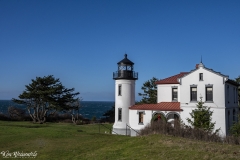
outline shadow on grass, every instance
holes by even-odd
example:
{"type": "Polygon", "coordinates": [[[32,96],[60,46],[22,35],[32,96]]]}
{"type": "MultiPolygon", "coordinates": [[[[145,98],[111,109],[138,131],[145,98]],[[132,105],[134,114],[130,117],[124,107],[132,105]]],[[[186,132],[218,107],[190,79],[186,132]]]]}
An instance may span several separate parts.
{"type": "Polygon", "coordinates": [[[77,132],[85,132],[82,130],[77,130],[77,132]]]}
{"type": "Polygon", "coordinates": [[[0,126],[6,126],[15,127],[30,128],[43,128],[50,127],[48,125],[36,124],[25,124],[27,125],[23,124],[25,125],[21,124],[1,124],[0,126]]]}

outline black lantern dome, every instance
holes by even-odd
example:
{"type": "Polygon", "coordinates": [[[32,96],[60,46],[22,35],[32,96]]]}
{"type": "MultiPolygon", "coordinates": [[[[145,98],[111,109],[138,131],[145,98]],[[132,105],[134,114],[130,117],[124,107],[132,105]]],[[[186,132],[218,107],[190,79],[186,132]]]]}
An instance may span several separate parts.
{"type": "Polygon", "coordinates": [[[134,63],[127,58],[127,54],[125,54],[125,58],[116,64],[118,64],[118,71],[113,73],[113,79],[117,80],[118,79],[122,79],[137,80],[138,78],[138,73],[133,71],[133,69],[134,63]]]}

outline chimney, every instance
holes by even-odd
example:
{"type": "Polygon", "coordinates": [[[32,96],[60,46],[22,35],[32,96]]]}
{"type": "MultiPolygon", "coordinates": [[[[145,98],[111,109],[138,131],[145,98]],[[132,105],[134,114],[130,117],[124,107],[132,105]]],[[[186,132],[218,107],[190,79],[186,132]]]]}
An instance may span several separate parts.
{"type": "Polygon", "coordinates": [[[196,64],[196,70],[198,68],[199,64],[196,64]]]}

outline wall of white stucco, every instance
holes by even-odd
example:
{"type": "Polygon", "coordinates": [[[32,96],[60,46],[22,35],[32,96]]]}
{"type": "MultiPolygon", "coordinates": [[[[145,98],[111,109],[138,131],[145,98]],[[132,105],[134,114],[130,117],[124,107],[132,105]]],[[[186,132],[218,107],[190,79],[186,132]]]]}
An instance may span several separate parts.
{"type": "Polygon", "coordinates": [[[210,107],[213,112],[212,118],[212,122],[216,122],[215,126],[215,130],[220,128],[220,132],[219,133],[223,136],[224,136],[229,133],[229,128],[232,126],[233,122],[233,110],[235,107],[235,112],[237,115],[237,102],[234,103],[234,94],[233,89],[234,91],[235,86],[228,84],[225,82],[226,78],[222,76],[205,69],[201,67],[185,77],[182,78],[180,87],[181,89],[181,109],[183,109],[183,112],[181,112],[181,117],[183,121],[183,122],[187,124],[186,118],[190,118],[190,114],[189,114],[192,110],[196,108],[196,102],[191,102],[190,99],[190,85],[197,85],[197,97],[199,102],[201,96],[204,104],[204,105],[210,107]],[[207,84],[213,85],[213,102],[211,103],[204,102],[206,101],[206,90],[205,88],[207,84]],[[199,73],[203,73],[203,81],[199,81],[199,73]],[[229,87],[229,93],[227,93],[227,84],[229,87]],[[230,115],[228,115],[228,114],[228,109],[230,113],[230,115]]]}
{"type": "MultiPolygon", "coordinates": [[[[212,108],[209,110],[213,111],[212,120],[212,122],[216,122],[214,130],[215,132],[215,130],[220,128],[219,134],[221,134],[221,136],[225,136],[227,132],[226,127],[225,109],[226,108],[218,108],[214,107],[216,108],[212,108]]],[[[196,104],[192,106],[187,105],[183,106],[180,107],[184,110],[183,111],[180,115],[181,115],[181,120],[182,120],[184,124],[189,125],[190,125],[187,121],[186,119],[188,118],[192,119],[190,115],[190,114],[192,111],[192,110],[196,109],[196,104]]]]}
{"type": "Polygon", "coordinates": [[[115,122],[113,126],[113,128],[124,129],[126,128],[126,124],[129,124],[129,107],[130,107],[135,104],[135,80],[127,80],[123,79],[125,80],[115,80],[115,122]],[[122,121],[118,121],[118,108],[122,108],[122,121]],[[120,97],[118,94],[118,86],[121,85],[122,85],[122,93],[120,97]]]}
{"type": "Polygon", "coordinates": [[[172,87],[177,87],[178,89],[178,101],[179,103],[181,99],[180,94],[180,89],[179,84],[160,84],[162,85],[157,85],[157,101],[158,103],[163,102],[171,102],[172,100],[172,87]]]}
{"type": "Polygon", "coordinates": [[[143,128],[151,122],[152,116],[152,111],[150,110],[129,110],[129,122],[131,127],[135,130],[139,130],[143,128]],[[144,112],[143,120],[143,124],[139,124],[139,112],[144,112]]]}
{"type": "MultiPolygon", "coordinates": [[[[161,113],[163,115],[167,118],[169,114],[171,114],[175,113],[179,115],[180,115],[180,112],[166,111],[147,110],[129,110],[129,121],[130,125],[134,130],[139,131],[145,127],[150,123],[151,123],[151,122],[153,115],[158,114],[156,113],[161,113]],[[145,113],[143,117],[143,124],[139,124],[139,112],[143,112],[145,113]]],[[[135,131],[131,130],[131,135],[134,136],[135,136],[135,131]]]]}
{"type": "Polygon", "coordinates": [[[223,79],[223,77],[215,73],[209,71],[201,67],[181,79],[181,86],[180,84],[181,92],[181,103],[191,103],[190,100],[190,86],[193,85],[197,85],[197,98],[199,102],[201,96],[204,103],[206,100],[206,85],[211,84],[209,85],[213,85],[213,103],[206,103],[207,106],[218,107],[225,107],[225,89],[223,79]],[[203,73],[203,81],[200,81],[199,78],[199,73],[203,73]]]}

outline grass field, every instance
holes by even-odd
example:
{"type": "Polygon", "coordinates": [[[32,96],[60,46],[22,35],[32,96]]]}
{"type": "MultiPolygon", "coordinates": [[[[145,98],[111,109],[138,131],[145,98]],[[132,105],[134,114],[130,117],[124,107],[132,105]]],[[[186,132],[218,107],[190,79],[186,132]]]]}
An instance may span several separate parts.
{"type": "MultiPolygon", "coordinates": [[[[69,159],[90,159],[94,160],[103,159],[124,159],[128,160],[137,159],[164,159],[184,159],[182,160],[193,159],[240,159],[240,147],[236,145],[232,145],[216,143],[203,142],[163,135],[155,135],[140,137],[132,137],[106,134],[109,130],[101,126],[99,131],[99,125],[96,124],[92,125],[76,125],[61,123],[33,124],[29,122],[12,122],[0,121],[0,152],[8,150],[9,152],[13,152],[17,151],[22,152],[32,152],[37,151],[37,155],[36,159],[50,159],[54,160],[60,159],[64,160],[69,159]]],[[[2,155],[0,154],[0,159],[2,159],[2,155]]],[[[108,127],[112,127],[109,123],[108,127]]]]}

